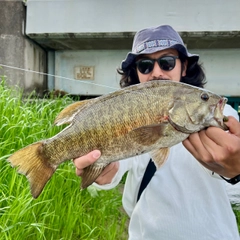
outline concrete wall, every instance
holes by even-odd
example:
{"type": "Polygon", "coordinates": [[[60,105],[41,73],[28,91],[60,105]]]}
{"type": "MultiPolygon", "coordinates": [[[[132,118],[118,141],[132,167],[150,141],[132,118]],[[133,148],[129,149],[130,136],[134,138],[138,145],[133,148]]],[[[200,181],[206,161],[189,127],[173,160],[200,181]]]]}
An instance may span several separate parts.
{"type": "Polygon", "coordinates": [[[155,25],[166,24],[173,25],[177,31],[234,31],[240,29],[240,20],[239,16],[240,4],[240,0],[203,0],[199,1],[195,0],[141,0],[53,0],[28,0],[29,19],[31,19],[28,24],[27,29],[27,34],[36,33],[34,34],[47,33],[80,33],[109,32],[113,33],[122,32],[133,32],[143,28],[155,25]],[[44,18],[41,14],[44,8],[44,18]]]}
{"type": "Polygon", "coordinates": [[[163,24],[170,24],[179,32],[191,53],[200,53],[200,61],[204,63],[208,81],[207,88],[220,94],[231,96],[239,96],[240,90],[240,59],[240,19],[239,15],[240,1],[236,0],[227,1],[223,0],[204,0],[200,1],[186,0],[148,0],[100,0],[27,0],[27,21],[26,34],[32,39],[51,52],[49,59],[49,72],[62,77],[52,77],[48,79],[49,89],[62,90],[72,94],[89,95],[97,95],[104,94],[118,88],[119,77],[116,73],[116,69],[124,58],[130,49],[135,32],[145,27],[163,24]],[[76,68],[89,69],[93,76],[76,78],[76,68]]]}
{"type": "Polygon", "coordinates": [[[133,35],[137,31],[146,27],[167,24],[171,25],[180,33],[188,47],[193,48],[229,48],[232,44],[240,48],[240,19],[239,15],[240,5],[240,0],[203,0],[199,1],[189,0],[147,0],[80,0],[28,0],[27,5],[27,23],[26,34],[40,44],[48,49],[63,50],[119,49],[130,49],[133,35]]]}
{"type": "MultiPolygon", "coordinates": [[[[120,76],[116,70],[120,65],[121,61],[126,57],[127,49],[125,50],[91,50],[71,51],[67,50],[63,51],[56,51],[55,58],[55,74],[65,78],[55,78],[55,84],[54,89],[62,90],[77,95],[99,95],[114,91],[114,89],[119,88],[119,84],[120,76]],[[75,72],[75,67],[79,66],[90,66],[94,67],[94,79],[76,79],[75,72]]],[[[199,54],[201,64],[202,62],[207,78],[208,82],[206,86],[207,89],[219,94],[227,96],[240,96],[240,49],[191,49],[190,52],[199,54]]]]}
{"type": "MultiPolygon", "coordinates": [[[[185,0],[181,1],[175,0],[166,1],[162,0],[100,0],[27,0],[26,37],[25,33],[25,8],[24,4],[20,1],[0,1],[0,64],[8,65],[40,72],[46,72],[46,58],[48,54],[48,73],[58,75],[65,78],[48,77],[48,89],[62,90],[73,94],[96,95],[107,93],[118,87],[119,77],[116,73],[116,69],[131,47],[133,35],[136,31],[145,27],[162,24],[170,24],[180,33],[191,52],[200,53],[200,59],[203,63],[206,70],[208,82],[207,88],[220,94],[234,96],[239,96],[240,88],[240,70],[239,66],[240,44],[240,19],[239,15],[240,1],[236,0],[227,1],[223,0],[205,0],[199,1],[185,0]],[[93,67],[94,75],[93,79],[76,79],[74,69],[79,66],[88,67],[93,67]],[[98,85],[106,85],[113,88],[106,88],[98,85]]],[[[6,68],[2,68],[0,73],[7,75],[11,84],[17,84],[29,92],[36,88],[40,94],[47,88],[45,76],[39,74],[6,68]]]]}
{"type": "MultiPolygon", "coordinates": [[[[41,72],[46,72],[46,63],[47,55],[45,51],[41,47],[25,36],[25,24],[26,8],[21,0],[17,1],[7,1],[5,0],[0,2],[0,64],[41,72]]],[[[8,80],[7,83],[10,85],[16,85],[24,89],[25,93],[29,93],[35,90],[42,96],[43,92],[47,87],[46,81],[46,77],[42,75],[31,73],[24,71],[0,66],[0,75],[6,75],[8,80]]]]}

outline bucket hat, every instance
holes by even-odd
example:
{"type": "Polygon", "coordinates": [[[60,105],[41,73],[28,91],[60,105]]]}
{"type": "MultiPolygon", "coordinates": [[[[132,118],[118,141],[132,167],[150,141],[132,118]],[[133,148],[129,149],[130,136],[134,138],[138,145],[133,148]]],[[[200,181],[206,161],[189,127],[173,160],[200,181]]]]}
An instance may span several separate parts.
{"type": "Polygon", "coordinates": [[[121,68],[124,71],[128,69],[135,61],[136,57],[143,54],[149,54],[157,52],[163,50],[171,48],[176,49],[180,53],[186,56],[191,64],[198,62],[199,55],[189,53],[183,42],[182,38],[180,36],[171,26],[167,25],[162,25],[160,26],[147,28],[140,31],[135,34],[133,42],[132,51],[127,54],[126,59],[122,61],[121,68]]]}

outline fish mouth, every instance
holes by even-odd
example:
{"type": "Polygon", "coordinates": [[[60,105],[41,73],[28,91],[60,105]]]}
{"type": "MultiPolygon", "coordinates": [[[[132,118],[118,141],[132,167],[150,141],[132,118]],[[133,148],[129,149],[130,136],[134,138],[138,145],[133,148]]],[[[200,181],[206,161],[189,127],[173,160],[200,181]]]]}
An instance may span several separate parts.
{"type": "MultiPolygon", "coordinates": [[[[224,109],[225,105],[226,104],[228,99],[224,97],[220,99],[217,105],[216,110],[217,111],[219,111],[221,117],[215,117],[216,122],[218,123],[220,128],[226,131],[229,130],[229,129],[225,123],[223,123],[227,121],[227,117],[222,114],[224,109]]],[[[218,113],[217,115],[219,115],[218,113]]]]}

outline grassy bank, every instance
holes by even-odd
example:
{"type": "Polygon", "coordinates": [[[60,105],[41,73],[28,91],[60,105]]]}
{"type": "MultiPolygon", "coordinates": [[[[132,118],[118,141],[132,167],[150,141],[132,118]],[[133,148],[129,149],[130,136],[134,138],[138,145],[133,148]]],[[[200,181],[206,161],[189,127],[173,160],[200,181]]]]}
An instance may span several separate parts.
{"type": "Polygon", "coordinates": [[[0,167],[1,171],[0,188],[0,240],[22,240],[39,239],[54,240],[59,239],[63,240],[78,239],[127,239],[127,218],[121,207],[121,194],[118,188],[110,191],[99,191],[92,196],[87,190],[80,191],[80,180],[75,174],[75,169],[71,161],[65,163],[61,165],[45,188],[43,192],[38,199],[33,199],[30,194],[28,181],[25,177],[17,173],[6,160],[11,153],[29,144],[52,136],[58,132],[61,128],[52,125],[54,119],[59,111],[65,106],[72,102],[71,98],[66,97],[59,99],[37,100],[38,99],[22,101],[21,95],[6,87],[2,81],[0,84],[0,107],[1,111],[0,126],[0,167]]]}
{"type": "MultiPolygon", "coordinates": [[[[40,100],[31,98],[23,101],[21,95],[5,86],[0,76],[0,109],[1,113],[0,124],[0,169],[1,173],[0,184],[0,240],[30,240],[34,239],[53,240],[116,240],[127,239],[127,223],[128,219],[121,206],[121,194],[118,188],[108,191],[91,192],[86,190],[80,191],[80,180],[75,174],[75,169],[71,161],[62,164],[53,176],[38,199],[33,199],[30,194],[28,181],[25,176],[18,174],[10,165],[6,160],[10,154],[27,145],[40,140],[51,137],[61,130],[61,127],[54,127],[52,124],[57,114],[66,106],[72,102],[71,98],[65,97],[57,99],[40,100]]],[[[240,210],[234,210],[239,225],[240,227],[240,210]]]]}

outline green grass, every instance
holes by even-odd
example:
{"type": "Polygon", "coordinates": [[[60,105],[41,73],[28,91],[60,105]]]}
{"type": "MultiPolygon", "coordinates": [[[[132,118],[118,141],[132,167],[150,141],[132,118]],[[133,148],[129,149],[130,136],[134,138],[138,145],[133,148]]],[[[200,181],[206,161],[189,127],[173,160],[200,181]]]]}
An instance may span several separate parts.
{"type": "Polygon", "coordinates": [[[238,226],[239,234],[240,232],[240,212],[239,205],[232,205],[233,211],[236,217],[237,222],[238,226]]]}
{"type": "Polygon", "coordinates": [[[53,99],[48,99],[38,100],[33,97],[23,101],[21,93],[12,90],[4,84],[4,77],[0,77],[0,110],[1,114],[0,123],[0,167],[1,171],[0,188],[0,240],[28,240],[33,239],[60,240],[102,239],[106,240],[111,239],[127,239],[127,223],[128,219],[121,206],[121,194],[119,188],[108,191],[99,191],[93,194],[86,190],[80,190],[80,179],[76,176],[74,166],[71,161],[66,162],[60,166],[44,189],[41,195],[37,199],[33,199],[30,193],[29,184],[25,176],[18,174],[10,165],[7,161],[8,156],[17,150],[27,145],[40,140],[51,137],[61,130],[61,127],[54,127],[52,124],[58,112],[73,101],[68,97],[53,99]]]}

